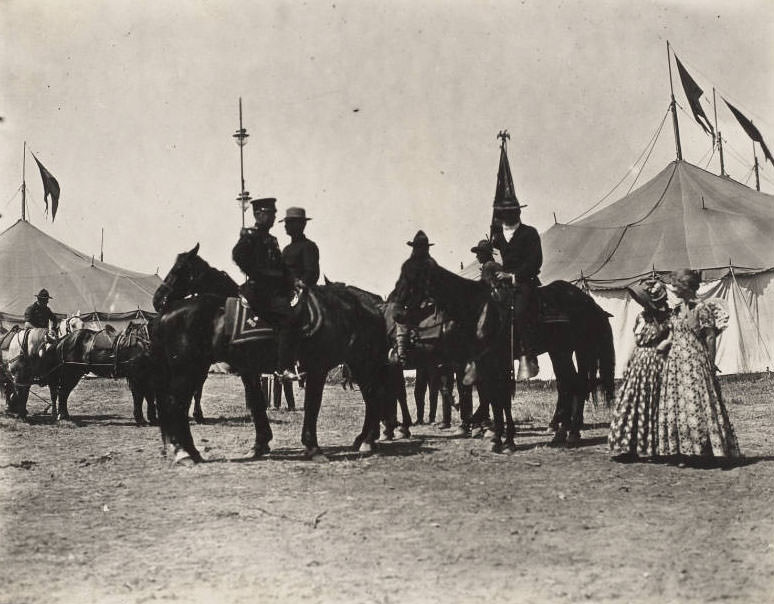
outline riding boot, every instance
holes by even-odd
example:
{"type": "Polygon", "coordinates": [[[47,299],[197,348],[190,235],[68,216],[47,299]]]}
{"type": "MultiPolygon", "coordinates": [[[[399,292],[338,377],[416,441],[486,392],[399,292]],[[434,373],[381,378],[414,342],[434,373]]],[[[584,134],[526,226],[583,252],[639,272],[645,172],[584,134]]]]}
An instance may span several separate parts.
{"type": "Polygon", "coordinates": [[[280,328],[278,334],[278,375],[284,381],[290,380],[297,381],[301,379],[301,375],[296,372],[295,367],[296,348],[298,341],[298,332],[294,327],[285,325],[280,328]]]}
{"type": "Polygon", "coordinates": [[[516,320],[518,335],[519,366],[516,378],[517,381],[524,381],[537,376],[539,372],[539,368],[535,351],[535,327],[534,322],[527,317],[523,315],[516,320]]]}

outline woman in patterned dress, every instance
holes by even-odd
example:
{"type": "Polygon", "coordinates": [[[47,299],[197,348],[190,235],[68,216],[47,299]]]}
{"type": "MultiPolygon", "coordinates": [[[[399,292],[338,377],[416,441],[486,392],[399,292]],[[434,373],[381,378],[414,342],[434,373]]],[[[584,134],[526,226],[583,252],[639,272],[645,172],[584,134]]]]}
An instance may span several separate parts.
{"type": "Polygon", "coordinates": [[[687,268],[672,273],[672,283],[675,293],[681,300],[672,313],[670,322],[671,332],[671,347],[667,356],[662,383],[658,421],[658,454],[682,462],[686,458],[728,458],[740,456],[737,440],[721,395],[720,385],[715,376],[716,335],[727,325],[728,315],[717,302],[696,300],[700,279],[700,274],[687,268]]]}
{"type": "Polygon", "coordinates": [[[636,318],[634,330],[636,346],[624,372],[623,380],[615,405],[614,415],[610,427],[608,442],[610,454],[613,458],[620,461],[656,456],[656,447],[658,403],[668,335],[669,311],[666,288],[659,280],[651,279],[632,285],[628,289],[632,298],[642,306],[643,310],[636,318]]]}

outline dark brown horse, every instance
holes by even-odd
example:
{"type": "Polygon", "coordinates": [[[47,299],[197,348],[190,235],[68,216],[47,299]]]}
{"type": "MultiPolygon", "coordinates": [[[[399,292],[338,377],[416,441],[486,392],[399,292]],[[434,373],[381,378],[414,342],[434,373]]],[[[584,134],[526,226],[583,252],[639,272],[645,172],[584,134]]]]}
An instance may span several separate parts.
{"type": "MultiPolygon", "coordinates": [[[[425,343],[424,354],[434,358],[440,363],[458,363],[475,360],[478,367],[478,385],[482,396],[491,403],[494,416],[492,450],[501,451],[504,427],[506,449],[514,450],[514,428],[511,410],[513,351],[511,336],[511,320],[506,305],[493,304],[490,286],[485,282],[466,279],[444,269],[429,258],[422,261],[413,259],[405,264],[392,296],[399,316],[410,324],[416,322],[411,317],[423,317],[423,309],[430,303],[445,325],[451,326],[450,332],[425,343]]],[[[613,386],[614,356],[612,335],[607,314],[585,293],[568,283],[556,281],[540,289],[540,295],[551,299],[555,307],[566,314],[568,321],[539,324],[538,337],[542,352],[549,352],[557,382],[559,398],[558,430],[556,440],[576,442],[580,439],[583,404],[589,392],[600,382],[611,397],[613,386]],[[573,364],[573,353],[577,359],[578,367],[573,364]]]]}
{"type": "Polygon", "coordinates": [[[109,326],[102,330],[76,329],[58,340],[55,347],[49,353],[49,359],[55,366],[54,379],[56,386],[57,400],[53,401],[53,413],[57,414],[56,406],[58,401],[58,420],[69,420],[68,398],[83,376],[90,372],[101,377],[120,378],[144,372],[147,366],[148,343],[141,335],[131,330],[117,332],[109,326]]]}
{"type": "MultiPolygon", "coordinates": [[[[276,368],[276,344],[275,340],[231,346],[224,330],[224,305],[227,298],[238,296],[238,286],[226,274],[211,267],[199,257],[198,244],[191,251],[179,254],[174,265],[154,296],[154,307],[160,312],[159,327],[152,344],[153,356],[162,362],[165,372],[165,393],[159,407],[162,432],[175,448],[176,459],[202,461],[192,439],[185,411],[193,393],[212,362],[225,361],[241,376],[245,388],[247,406],[251,411],[256,432],[253,454],[257,457],[268,452],[272,435],[266,411],[266,401],[260,386],[260,374],[276,368]]],[[[297,320],[301,325],[311,323],[309,297],[314,297],[314,306],[319,309],[320,319],[314,331],[301,339],[296,353],[306,375],[303,430],[301,439],[308,458],[324,458],[317,439],[317,423],[325,380],[329,370],[341,363],[347,363],[365,401],[366,412],[362,430],[355,440],[354,447],[364,452],[370,451],[378,433],[380,412],[386,392],[384,375],[387,344],[382,316],[378,311],[365,306],[355,294],[345,288],[322,286],[304,291],[298,304],[297,320]]]]}

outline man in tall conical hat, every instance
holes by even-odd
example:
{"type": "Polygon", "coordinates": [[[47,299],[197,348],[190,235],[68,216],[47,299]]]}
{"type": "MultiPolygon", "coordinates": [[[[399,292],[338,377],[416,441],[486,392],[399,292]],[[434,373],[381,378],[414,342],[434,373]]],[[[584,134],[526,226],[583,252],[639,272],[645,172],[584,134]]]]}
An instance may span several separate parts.
{"type": "Polygon", "coordinates": [[[515,193],[503,137],[497,187],[493,207],[493,215],[490,238],[494,248],[500,251],[503,269],[496,275],[500,279],[509,279],[514,285],[514,319],[516,330],[519,361],[517,380],[525,380],[536,376],[539,370],[537,361],[536,344],[537,313],[534,307],[535,291],[540,284],[538,277],[542,263],[542,249],[540,237],[536,229],[521,222],[521,209],[528,206],[519,203],[515,193]]]}

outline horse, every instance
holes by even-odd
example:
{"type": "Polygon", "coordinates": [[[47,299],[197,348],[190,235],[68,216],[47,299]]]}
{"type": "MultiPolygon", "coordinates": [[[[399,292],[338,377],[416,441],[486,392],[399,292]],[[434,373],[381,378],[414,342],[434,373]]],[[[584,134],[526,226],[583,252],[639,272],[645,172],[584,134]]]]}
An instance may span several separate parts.
{"type": "MultiPolygon", "coordinates": [[[[224,328],[226,298],[238,296],[238,286],[226,273],[215,269],[198,255],[198,243],[192,250],[179,254],[173,266],[154,295],[154,307],[160,314],[158,331],[152,343],[165,369],[165,395],[160,401],[162,436],[169,439],[174,448],[176,461],[182,463],[202,461],[181,410],[188,402],[201,377],[213,362],[225,361],[239,374],[245,387],[246,403],[251,412],[256,433],[252,456],[259,457],[268,453],[272,434],[266,411],[266,402],[260,384],[260,374],[273,371],[276,367],[277,345],[274,339],[231,346],[224,328]]],[[[362,429],[352,445],[362,452],[371,452],[378,432],[380,410],[385,396],[384,376],[387,345],[381,313],[364,305],[354,293],[345,289],[323,285],[303,290],[295,307],[300,325],[317,324],[312,334],[305,335],[298,344],[297,357],[306,376],[305,387],[304,418],[301,440],[308,458],[327,460],[317,440],[317,422],[325,379],[329,370],[344,361],[348,364],[364,398],[366,410],[362,429]],[[319,321],[313,321],[311,303],[319,310],[319,321]]]]}
{"type": "MultiPolygon", "coordinates": [[[[477,362],[479,389],[492,406],[493,416],[492,451],[515,450],[513,439],[515,434],[511,410],[513,360],[512,319],[503,305],[493,303],[491,287],[487,282],[469,280],[440,267],[431,257],[423,260],[409,259],[404,265],[392,296],[399,311],[398,320],[419,312],[429,299],[436,308],[436,312],[446,324],[453,326],[450,334],[441,333],[436,339],[425,342],[425,353],[439,362],[477,362]],[[505,427],[505,443],[501,442],[505,427]]],[[[588,393],[598,385],[604,386],[608,399],[613,397],[614,351],[609,315],[595,303],[591,297],[567,282],[556,281],[538,289],[538,296],[550,299],[555,307],[566,314],[567,322],[539,323],[536,338],[542,352],[549,354],[557,381],[560,411],[554,443],[577,444],[580,440],[582,409],[588,393]],[[573,363],[573,352],[578,362],[578,370],[573,363]]]]}
{"type": "MultiPolygon", "coordinates": [[[[408,406],[406,390],[406,384],[402,369],[389,361],[385,356],[385,373],[387,392],[386,406],[382,410],[382,420],[384,427],[382,438],[386,440],[393,440],[397,428],[400,437],[407,438],[411,436],[410,428],[413,422],[408,406]],[[397,421],[396,403],[401,409],[401,423],[397,421]]],[[[327,287],[339,288],[355,296],[367,307],[384,318],[387,301],[377,294],[342,282],[334,282],[325,277],[324,282],[327,287]]],[[[352,371],[345,362],[342,369],[343,387],[352,387],[353,378],[352,371]]],[[[385,322],[385,332],[389,340],[390,326],[385,322]]]]}
{"type": "Polygon", "coordinates": [[[49,353],[56,342],[46,328],[20,328],[16,327],[4,334],[0,340],[0,381],[9,414],[22,418],[27,417],[27,403],[30,388],[33,383],[49,386],[52,405],[55,409],[57,382],[55,374],[56,367],[49,353]]]}
{"type": "Polygon", "coordinates": [[[147,362],[148,342],[135,331],[129,329],[118,333],[113,327],[108,325],[104,329],[96,330],[83,328],[72,331],[57,341],[55,345],[47,354],[55,368],[56,398],[53,402],[55,414],[59,420],[69,420],[68,400],[72,391],[84,375],[90,372],[101,377],[126,377],[146,370],[147,362]],[[57,400],[59,406],[57,415],[57,400]]]}

